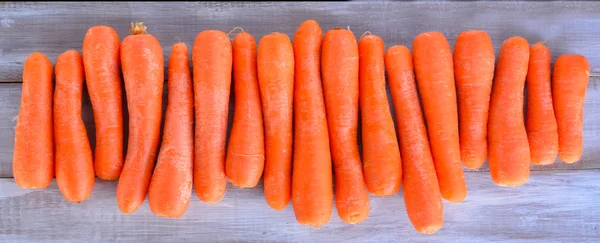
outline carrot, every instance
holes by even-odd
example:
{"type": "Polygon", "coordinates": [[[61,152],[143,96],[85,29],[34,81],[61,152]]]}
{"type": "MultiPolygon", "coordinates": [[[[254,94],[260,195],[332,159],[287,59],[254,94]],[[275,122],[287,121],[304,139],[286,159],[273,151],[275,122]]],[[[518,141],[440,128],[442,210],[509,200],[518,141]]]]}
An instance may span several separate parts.
{"type": "Polygon", "coordinates": [[[266,151],[264,178],[264,191],[266,200],[269,206],[276,210],[283,210],[289,202],[291,194],[292,145],[293,105],[294,73],[294,57],[292,44],[288,36],[279,32],[274,32],[261,38],[258,48],[257,67],[265,131],[265,153],[266,151]]]}
{"type": "Polygon", "coordinates": [[[384,48],[384,43],[382,39],[374,35],[369,35],[361,37],[359,43],[359,89],[361,116],[363,153],[363,167],[366,185],[371,194],[379,196],[387,196],[392,195],[399,191],[402,178],[401,157],[386,92],[385,83],[384,48]]]}
{"type": "Polygon", "coordinates": [[[409,49],[404,46],[392,46],[386,53],[385,61],[388,74],[389,84],[397,121],[397,128],[399,135],[402,160],[404,201],[409,218],[415,229],[419,232],[425,234],[432,234],[443,227],[443,208],[440,190],[432,157],[426,129],[421,110],[414,77],[412,57],[409,49]]]}
{"type": "Polygon", "coordinates": [[[526,83],[528,92],[527,99],[526,130],[531,153],[530,157],[533,164],[538,165],[545,165],[552,164],[557,157],[558,149],[558,137],[557,124],[554,112],[550,83],[551,79],[550,69],[551,55],[547,47],[542,43],[537,43],[530,47],[530,53],[526,83]]]}
{"type": "Polygon", "coordinates": [[[556,115],[556,119],[558,127],[559,157],[566,163],[575,163],[581,158],[583,147],[582,128],[583,130],[583,115],[584,101],[589,80],[590,68],[587,60],[583,55],[565,54],[558,57],[555,62],[552,77],[552,89],[553,103],[556,115]]]}
{"type": "Polygon", "coordinates": [[[22,188],[46,188],[51,182],[54,175],[54,148],[52,108],[53,82],[53,73],[52,64],[48,58],[43,54],[38,52],[33,52],[26,60],[24,65],[21,102],[18,119],[15,130],[15,134],[13,160],[13,175],[18,186],[22,188]]]}
{"type": "Polygon", "coordinates": [[[121,48],[121,60],[124,77],[129,117],[129,133],[127,153],[122,173],[117,188],[116,196],[118,205],[121,211],[126,214],[135,212],[145,199],[153,170],[158,148],[162,111],[162,98],[164,78],[164,62],[162,49],[158,40],[153,36],[146,33],[146,27],[140,22],[133,25],[130,31],[131,35],[124,39],[121,48]]]}
{"type": "Polygon", "coordinates": [[[58,56],[56,63],[56,89],[54,95],[54,126],[56,166],[55,170],[58,187],[63,196],[70,202],[78,203],[88,199],[92,192],[95,178],[92,153],[85,126],[82,119],[82,90],[84,83],[84,70],[82,57],[76,50],[69,50],[58,56]]]}
{"type": "Polygon", "coordinates": [[[193,99],[191,75],[189,67],[188,48],[184,43],[178,43],[173,45],[168,68],[168,102],[161,146],[156,166],[149,187],[148,199],[151,211],[157,215],[169,218],[178,218],[184,214],[189,204],[192,191],[193,175],[193,155],[194,135],[193,124],[194,120],[193,107],[193,99]]]}
{"type": "Polygon", "coordinates": [[[256,43],[252,35],[243,31],[233,39],[233,62],[235,101],[233,122],[228,145],[228,153],[226,159],[226,174],[229,180],[233,185],[243,188],[255,187],[259,181],[263,173],[265,157],[264,156],[264,136],[263,119],[258,82],[256,60],[257,56],[256,43]]]}
{"type": "Polygon", "coordinates": [[[458,128],[458,119],[452,55],[448,42],[442,33],[436,32],[427,32],[419,35],[413,41],[413,56],[418,88],[421,95],[430,144],[441,193],[443,198],[452,202],[461,202],[466,196],[467,190],[461,164],[458,128]]]}
{"type": "Polygon", "coordinates": [[[485,161],[487,156],[487,127],[490,97],[494,72],[495,57],[492,42],[489,36],[485,31],[477,30],[463,32],[457,37],[455,46],[453,59],[454,63],[454,74],[456,81],[458,100],[460,150],[462,164],[469,169],[477,169],[481,167],[485,161]]]}
{"type": "Polygon", "coordinates": [[[523,184],[527,181],[530,171],[530,150],[524,123],[523,112],[524,85],[528,69],[529,53],[529,46],[527,40],[517,36],[506,39],[502,45],[497,65],[491,98],[488,128],[488,142],[489,164],[491,176],[494,183],[500,186],[518,186],[523,184]]]}
{"type": "Polygon", "coordinates": [[[312,226],[317,228],[328,223],[331,217],[333,202],[333,189],[332,166],[326,115],[321,78],[320,65],[320,59],[322,36],[322,31],[318,23],[313,20],[307,20],[300,25],[295,34],[293,43],[295,64],[294,97],[294,137],[292,191],[292,203],[297,221],[301,224],[312,226]]]}
{"type": "Polygon", "coordinates": [[[89,29],[84,38],[82,51],[86,80],[86,84],[92,105],[96,130],[96,139],[94,161],[95,173],[100,179],[107,180],[116,180],[119,176],[122,170],[123,164],[123,125],[122,96],[120,58],[120,41],[119,37],[114,29],[108,26],[96,26],[89,29]]]}
{"type": "Polygon", "coordinates": [[[364,180],[357,140],[358,113],[359,101],[359,90],[358,75],[359,67],[357,42],[351,30],[335,28],[335,29],[327,31],[322,42],[321,66],[322,78],[331,153],[335,170],[336,208],[340,219],[347,223],[354,224],[364,221],[368,217],[369,211],[369,199],[364,180]]]}

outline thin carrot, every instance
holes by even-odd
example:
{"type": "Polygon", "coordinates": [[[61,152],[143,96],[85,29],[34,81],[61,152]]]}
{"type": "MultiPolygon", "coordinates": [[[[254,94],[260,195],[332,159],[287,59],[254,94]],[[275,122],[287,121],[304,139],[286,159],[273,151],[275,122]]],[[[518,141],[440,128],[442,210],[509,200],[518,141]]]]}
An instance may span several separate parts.
{"type": "Polygon", "coordinates": [[[421,111],[414,75],[412,57],[409,49],[404,46],[392,46],[386,53],[385,62],[388,73],[389,83],[397,121],[397,129],[399,134],[403,173],[403,189],[406,208],[410,221],[418,232],[425,234],[432,234],[443,227],[443,209],[442,200],[435,169],[431,153],[425,125],[421,111]]]}
{"type": "Polygon", "coordinates": [[[527,135],[531,154],[531,162],[536,165],[545,165],[552,164],[556,159],[558,151],[558,136],[557,125],[552,102],[550,65],[551,61],[551,54],[548,48],[542,43],[536,43],[530,47],[530,53],[527,76],[527,103],[526,126],[527,135]]]}
{"type": "Polygon", "coordinates": [[[558,128],[559,156],[564,163],[576,163],[581,157],[583,149],[583,139],[582,135],[583,123],[583,114],[584,102],[589,79],[590,69],[588,61],[584,56],[572,54],[563,54],[555,60],[552,76],[552,95],[558,128]]]}
{"type": "Polygon", "coordinates": [[[124,161],[123,156],[123,119],[120,52],[120,41],[119,37],[114,29],[108,26],[96,26],[89,29],[84,37],[82,52],[86,79],[86,83],[92,105],[96,130],[96,139],[94,161],[95,172],[98,177],[104,180],[116,180],[121,173],[124,161]]]}
{"type": "Polygon", "coordinates": [[[264,136],[263,119],[257,73],[257,58],[256,43],[253,37],[248,33],[243,31],[234,38],[232,47],[233,51],[234,91],[235,98],[233,122],[228,145],[228,153],[226,159],[226,174],[230,182],[234,185],[243,188],[247,188],[256,186],[260,179],[263,173],[265,158],[264,153],[264,136]]]}
{"type": "Polygon", "coordinates": [[[334,165],[336,185],[336,208],[340,219],[347,223],[354,224],[364,221],[369,215],[369,199],[364,180],[357,139],[359,96],[359,88],[358,77],[359,65],[358,44],[352,32],[346,29],[335,28],[335,29],[327,31],[322,42],[321,68],[326,112],[331,150],[334,165]]]}
{"type": "Polygon", "coordinates": [[[15,130],[15,134],[13,160],[13,175],[18,186],[22,188],[46,188],[51,182],[54,175],[54,148],[52,107],[53,101],[53,71],[52,64],[48,58],[43,54],[38,52],[33,52],[26,60],[24,65],[21,102],[18,119],[15,130]]]}
{"type": "Polygon", "coordinates": [[[148,200],[151,211],[157,215],[169,218],[177,218],[182,216],[188,207],[192,191],[193,175],[193,158],[194,132],[193,127],[194,119],[192,82],[189,66],[188,47],[183,43],[178,43],[173,45],[168,68],[168,103],[165,118],[165,122],[162,141],[156,165],[149,187],[148,200]]]}
{"type": "Polygon", "coordinates": [[[229,38],[226,33],[216,30],[207,30],[199,33],[196,37],[192,51],[194,86],[195,118],[194,183],[196,194],[202,201],[213,204],[221,200],[225,192],[226,186],[225,163],[225,152],[231,80],[232,66],[232,48],[229,38]]]}
{"type": "Polygon", "coordinates": [[[481,167],[485,161],[487,156],[487,127],[490,98],[494,73],[495,56],[491,39],[485,31],[477,30],[463,32],[457,37],[455,46],[453,59],[454,63],[454,74],[456,81],[458,100],[459,128],[461,161],[464,166],[470,169],[477,169],[481,167]]]}
{"type": "Polygon", "coordinates": [[[453,69],[452,53],[448,42],[442,33],[436,32],[427,32],[419,35],[413,41],[413,56],[418,88],[421,95],[431,148],[442,197],[448,201],[461,202],[466,197],[467,189],[461,164],[458,125],[457,103],[453,69]]]}
{"type": "Polygon", "coordinates": [[[121,211],[126,214],[135,212],[145,199],[151,178],[158,149],[162,111],[162,98],[164,79],[164,62],[162,49],[158,40],[150,34],[146,34],[146,27],[141,23],[132,24],[131,34],[124,39],[121,48],[121,57],[129,115],[129,135],[126,159],[117,188],[116,196],[118,205],[121,211]]]}
{"type": "Polygon", "coordinates": [[[401,157],[400,152],[388,101],[385,85],[384,44],[382,39],[374,35],[366,35],[361,38],[359,42],[359,87],[362,133],[363,157],[363,167],[366,185],[371,194],[379,196],[387,196],[392,195],[398,192],[400,188],[402,179],[401,157]]]}
{"type": "Polygon", "coordinates": [[[498,60],[491,99],[488,128],[488,142],[489,164],[491,176],[494,183],[500,186],[508,186],[512,187],[522,185],[527,181],[530,171],[530,151],[524,121],[523,113],[524,85],[528,69],[529,55],[529,46],[527,40],[517,36],[509,38],[503,42],[498,60]]]}
{"type": "Polygon", "coordinates": [[[270,207],[276,210],[283,210],[289,202],[291,194],[292,145],[294,70],[294,57],[292,44],[288,36],[281,33],[275,32],[261,38],[258,48],[257,64],[265,131],[265,149],[266,155],[264,177],[264,191],[266,200],[270,207]]]}
{"type": "Polygon", "coordinates": [[[85,126],[82,119],[82,90],[84,83],[84,70],[82,57],[76,50],[69,50],[58,56],[56,63],[56,87],[54,95],[54,126],[56,166],[55,170],[58,187],[63,196],[70,202],[78,203],[88,199],[91,195],[94,184],[95,177],[92,153],[85,126]]]}
{"type": "Polygon", "coordinates": [[[300,25],[295,34],[293,42],[295,63],[294,98],[294,141],[292,195],[292,202],[296,218],[299,223],[319,228],[329,222],[333,207],[333,189],[332,166],[326,115],[321,78],[320,65],[320,60],[322,37],[322,31],[318,23],[313,20],[307,20],[300,25]]]}

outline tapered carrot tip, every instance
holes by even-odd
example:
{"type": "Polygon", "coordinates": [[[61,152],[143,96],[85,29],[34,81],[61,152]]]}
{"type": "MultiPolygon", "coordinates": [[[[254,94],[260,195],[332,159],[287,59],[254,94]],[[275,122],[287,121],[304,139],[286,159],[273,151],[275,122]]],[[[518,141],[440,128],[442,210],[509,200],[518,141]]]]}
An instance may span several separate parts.
{"type": "Polygon", "coordinates": [[[567,154],[561,153],[563,154],[559,154],[560,159],[565,163],[568,164],[572,164],[580,160],[581,156],[581,154],[567,154]]]}
{"type": "Polygon", "coordinates": [[[506,187],[517,187],[525,184],[528,180],[528,175],[523,177],[517,178],[508,178],[508,175],[498,175],[498,177],[496,177],[492,176],[492,179],[495,184],[499,186],[506,187]]]}
{"type": "Polygon", "coordinates": [[[442,225],[432,225],[430,226],[421,228],[417,229],[416,229],[418,233],[430,235],[435,233],[442,228],[442,225]]]}
{"type": "Polygon", "coordinates": [[[366,214],[360,214],[360,212],[354,212],[347,216],[347,218],[341,220],[349,224],[355,224],[359,223],[363,221],[368,217],[368,213],[366,214]]]}
{"type": "Polygon", "coordinates": [[[447,191],[449,192],[442,192],[442,194],[443,198],[450,202],[457,203],[464,201],[464,200],[466,197],[466,191],[456,191],[460,193],[454,193],[453,195],[451,191],[447,191]]]}
{"type": "Polygon", "coordinates": [[[122,213],[125,214],[131,214],[135,212],[138,208],[140,204],[130,201],[132,200],[127,199],[126,200],[118,201],[118,206],[122,213]]]}

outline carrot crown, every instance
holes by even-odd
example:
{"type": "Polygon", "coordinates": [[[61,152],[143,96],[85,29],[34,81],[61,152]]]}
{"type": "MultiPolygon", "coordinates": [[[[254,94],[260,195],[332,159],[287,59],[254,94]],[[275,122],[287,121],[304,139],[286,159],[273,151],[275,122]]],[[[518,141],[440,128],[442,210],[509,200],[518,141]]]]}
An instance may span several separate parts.
{"type": "Polygon", "coordinates": [[[131,23],[131,25],[130,34],[133,35],[147,34],[146,29],[147,31],[147,27],[142,23],[144,22],[137,22],[134,24],[135,23],[131,23]]]}

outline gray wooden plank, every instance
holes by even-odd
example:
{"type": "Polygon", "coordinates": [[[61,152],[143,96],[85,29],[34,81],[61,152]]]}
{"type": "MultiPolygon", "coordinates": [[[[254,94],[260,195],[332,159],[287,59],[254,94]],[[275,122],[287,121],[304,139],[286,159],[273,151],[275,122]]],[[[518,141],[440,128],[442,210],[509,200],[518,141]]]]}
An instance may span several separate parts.
{"type": "Polygon", "coordinates": [[[440,1],[416,2],[370,1],[338,3],[314,2],[256,3],[252,2],[220,3],[172,3],[128,3],[124,2],[96,3],[85,2],[71,3],[38,3],[0,2],[0,82],[21,82],[22,63],[31,52],[40,51],[48,55],[52,61],[62,52],[68,49],[80,50],[85,32],[89,27],[101,24],[114,26],[122,40],[127,34],[130,21],[143,21],[148,25],[149,31],[160,40],[166,53],[170,52],[170,47],[179,39],[191,44],[199,31],[210,29],[229,31],[235,26],[240,26],[258,38],[274,31],[284,32],[292,37],[299,23],[307,19],[316,19],[325,31],[337,25],[344,27],[349,26],[357,37],[367,30],[383,38],[387,47],[397,44],[411,45],[413,38],[420,33],[433,30],[442,31],[453,44],[459,32],[471,29],[484,29],[490,34],[497,52],[503,40],[512,35],[520,35],[528,39],[531,43],[545,41],[555,57],[563,53],[578,53],[588,56],[593,73],[600,73],[600,32],[596,31],[600,23],[600,2],[583,2],[560,1],[536,2],[445,2],[440,1]]]}
{"type": "Polygon", "coordinates": [[[121,215],[115,200],[116,182],[97,181],[91,199],[78,205],[67,202],[59,193],[55,181],[47,190],[23,190],[18,188],[12,179],[0,179],[0,241],[7,242],[51,241],[70,242],[92,241],[96,242],[119,241],[154,242],[198,242],[235,241],[254,242],[258,241],[281,242],[389,242],[401,240],[415,242],[476,242],[499,241],[534,242],[593,242],[600,238],[600,192],[599,171],[571,171],[567,172],[534,172],[528,184],[517,188],[505,188],[494,186],[487,172],[467,173],[466,179],[469,183],[469,192],[465,202],[458,204],[444,202],[444,227],[433,236],[418,235],[407,218],[401,193],[385,198],[371,197],[371,212],[368,220],[356,225],[349,225],[342,222],[334,211],[330,222],[319,230],[300,225],[296,222],[291,205],[279,213],[271,209],[265,203],[261,185],[252,189],[229,188],[223,201],[214,206],[208,206],[193,196],[189,209],[183,217],[176,220],[153,216],[146,201],[137,212],[131,215],[121,215]]]}

